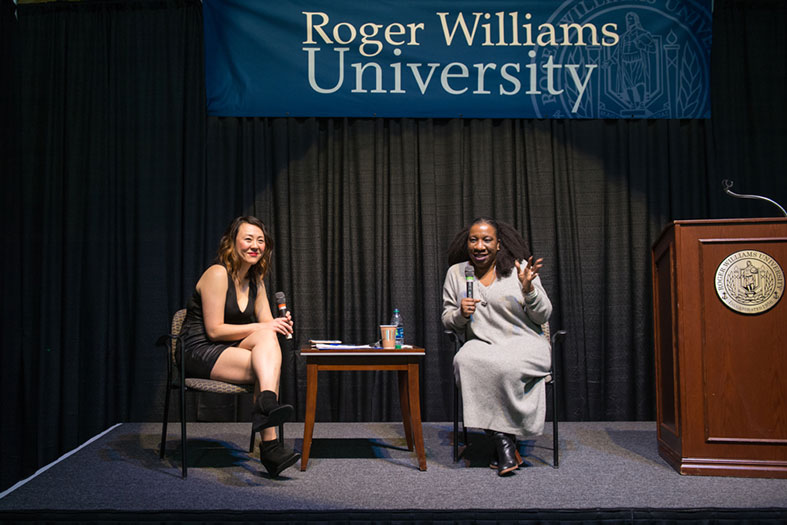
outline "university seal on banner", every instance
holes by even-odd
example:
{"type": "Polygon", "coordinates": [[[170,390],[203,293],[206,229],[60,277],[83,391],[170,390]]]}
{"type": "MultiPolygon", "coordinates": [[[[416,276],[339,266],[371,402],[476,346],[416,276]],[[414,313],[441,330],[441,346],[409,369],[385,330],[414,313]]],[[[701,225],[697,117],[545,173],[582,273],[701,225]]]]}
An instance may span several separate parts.
{"type": "Polygon", "coordinates": [[[755,250],[744,250],[733,253],[721,262],[717,268],[715,276],[715,288],[718,296],[722,302],[734,311],[745,314],[759,314],[767,311],[776,305],[783,295],[785,284],[783,271],[778,262],[766,253],[755,250]]]}
{"type": "Polygon", "coordinates": [[[548,62],[578,64],[586,68],[598,68],[598,78],[588,85],[581,99],[571,83],[560,86],[571,96],[554,96],[548,86],[541,85],[537,95],[533,95],[534,106],[541,117],[640,118],[707,118],[709,114],[709,49],[712,36],[712,15],[706,3],[692,1],[652,0],[645,2],[633,0],[579,0],[564,2],[547,21],[558,27],[569,27],[578,32],[586,45],[539,47],[535,60],[542,64],[548,62]],[[594,45],[590,24],[599,20],[614,24],[619,38],[614,46],[594,45]],[[579,100],[573,108],[567,102],[579,100]]]}

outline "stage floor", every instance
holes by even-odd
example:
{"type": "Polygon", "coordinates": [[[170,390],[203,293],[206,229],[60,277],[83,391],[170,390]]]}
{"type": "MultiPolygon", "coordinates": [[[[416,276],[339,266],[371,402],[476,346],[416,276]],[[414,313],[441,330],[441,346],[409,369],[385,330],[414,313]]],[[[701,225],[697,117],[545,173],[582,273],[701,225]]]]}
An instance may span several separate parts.
{"type": "MultiPolygon", "coordinates": [[[[189,423],[189,478],[180,478],[180,425],[171,423],[166,458],[160,461],[158,451],[161,427],[159,423],[126,423],[117,426],[0,496],[0,519],[30,515],[26,511],[52,511],[45,514],[56,517],[58,512],[173,512],[252,511],[281,516],[288,511],[524,511],[639,510],[673,512],[717,511],[717,516],[749,514],[770,517],[787,514],[787,480],[680,476],[657,455],[655,422],[569,422],[560,424],[560,469],[552,468],[551,434],[545,434],[522,448],[527,463],[510,477],[499,477],[486,465],[490,449],[483,433],[470,432],[471,443],[459,463],[452,463],[451,423],[425,423],[424,434],[428,470],[418,471],[415,453],[407,450],[400,423],[317,423],[308,471],[300,472],[300,463],[285,471],[280,479],[271,479],[258,462],[258,449],[250,455],[247,450],[250,428],[249,423],[189,423]]],[[[293,423],[285,426],[286,442],[298,450],[302,445],[303,423],[293,423]]]]}

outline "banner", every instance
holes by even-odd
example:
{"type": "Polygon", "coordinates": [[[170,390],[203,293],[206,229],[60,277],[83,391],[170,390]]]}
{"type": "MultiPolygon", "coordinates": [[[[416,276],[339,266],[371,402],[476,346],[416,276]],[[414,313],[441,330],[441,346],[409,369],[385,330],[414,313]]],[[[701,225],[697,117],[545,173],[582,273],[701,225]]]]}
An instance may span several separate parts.
{"type": "Polygon", "coordinates": [[[710,118],[709,78],[711,38],[710,0],[529,0],[377,1],[339,0],[203,0],[208,114],[220,116],[445,117],[500,118],[710,118]]]}

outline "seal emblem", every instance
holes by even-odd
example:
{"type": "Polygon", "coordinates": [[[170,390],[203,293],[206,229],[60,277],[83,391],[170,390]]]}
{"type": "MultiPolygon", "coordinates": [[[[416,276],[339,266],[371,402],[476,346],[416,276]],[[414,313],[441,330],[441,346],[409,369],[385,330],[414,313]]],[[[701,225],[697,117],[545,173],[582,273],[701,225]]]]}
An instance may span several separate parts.
{"type": "Polygon", "coordinates": [[[607,47],[598,45],[572,46],[546,46],[538,48],[536,62],[543,64],[552,56],[555,63],[572,63],[587,67],[594,65],[599,66],[599,79],[587,88],[587,92],[575,109],[570,102],[578,99],[577,89],[568,82],[563,87],[571,96],[565,97],[550,95],[542,77],[539,94],[531,95],[537,117],[564,118],[569,117],[594,118],[708,118],[710,114],[709,53],[712,36],[712,13],[704,2],[661,0],[635,1],[631,0],[564,1],[547,21],[557,26],[564,24],[584,24],[601,20],[616,23],[620,40],[615,46],[607,47]]]}
{"type": "Polygon", "coordinates": [[[715,288],[718,296],[722,302],[734,311],[745,314],[760,314],[774,307],[782,297],[785,285],[784,273],[778,262],[769,255],[763,252],[755,250],[744,250],[733,253],[721,262],[717,268],[715,275],[715,288]]]}

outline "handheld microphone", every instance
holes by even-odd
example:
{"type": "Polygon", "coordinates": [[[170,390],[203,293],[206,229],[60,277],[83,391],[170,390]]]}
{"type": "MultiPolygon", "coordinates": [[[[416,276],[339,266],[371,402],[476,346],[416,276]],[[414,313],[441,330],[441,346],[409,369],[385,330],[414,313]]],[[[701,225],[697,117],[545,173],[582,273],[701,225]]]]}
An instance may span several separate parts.
{"type": "Polygon", "coordinates": [[[473,266],[469,265],[465,268],[465,273],[466,285],[467,295],[466,293],[467,298],[473,298],[473,286],[475,275],[473,266]]]}
{"type": "MultiPolygon", "coordinates": [[[[286,303],[285,294],[282,292],[276,292],[274,296],[275,298],[278,309],[279,317],[286,317],[288,311],[286,303]]],[[[288,339],[292,339],[292,333],[287,333],[285,337],[288,339]]]]}

